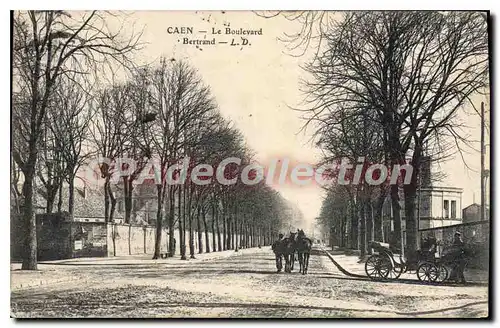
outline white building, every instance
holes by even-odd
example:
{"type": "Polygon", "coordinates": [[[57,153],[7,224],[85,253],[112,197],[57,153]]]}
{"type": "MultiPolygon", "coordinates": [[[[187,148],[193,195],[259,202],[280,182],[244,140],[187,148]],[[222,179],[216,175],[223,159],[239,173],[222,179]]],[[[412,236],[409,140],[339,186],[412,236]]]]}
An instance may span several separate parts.
{"type": "Polygon", "coordinates": [[[433,186],[425,188],[421,188],[420,193],[420,211],[417,210],[417,214],[420,218],[419,230],[420,229],[439,227],[462,223],[462,198],[463,188],[450,187],[433,186]]]}
{"type": "MultiPolygon", "coordinates": [[[[425,229],[452,225],[462,223],[462,197],[463,189],[445,185],[441,182],[432,181],[431,163],[427,160],[426,165],[422,165],[421,178],[422,187],[417,191],[416,206],[416,216],[419,223],[419,229],[425,229]]],[[[384,235],[389,236],[390,231],[394,231],[393,216],[390,195],[389,194],[384,206],[383,212],[384,222],[384,235]]],[[[405,213],[404,194],[400,189],[400,202],[402,225],[402,230],[406,231],[405,222],[405,213]]]]}

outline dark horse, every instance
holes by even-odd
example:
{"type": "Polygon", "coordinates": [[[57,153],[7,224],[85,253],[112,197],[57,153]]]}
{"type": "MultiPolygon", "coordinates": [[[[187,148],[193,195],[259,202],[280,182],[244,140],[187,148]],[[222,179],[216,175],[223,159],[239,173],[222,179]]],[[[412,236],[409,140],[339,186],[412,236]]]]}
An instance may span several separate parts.
{"type": "Polygon", "coordinates": [[[286,272],[290,273],[293,269],[294,268],[295,256],[296,244],[295,246],[296,240],[296,233],[291,232],[289,237],[285,238],[282,243],[282,253],[285,259],[285,272],[286,272]]]}
{"type": "Polygon", "coordinates": [[[307,274],[310,255],[311,250],[312,246],[312,242],[310,238],[305,237],[305,234],[303,230],[299,230],[297,234],[296,245],[296,249],[298,253],[298,257],[300,268],[298,273],[307,274]]]}

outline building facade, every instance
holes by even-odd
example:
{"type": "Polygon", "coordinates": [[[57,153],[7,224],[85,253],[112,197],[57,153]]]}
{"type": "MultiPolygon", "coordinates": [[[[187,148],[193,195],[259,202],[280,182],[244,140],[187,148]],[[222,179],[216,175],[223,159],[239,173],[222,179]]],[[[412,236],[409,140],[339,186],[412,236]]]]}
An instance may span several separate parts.
{"type": "MultiPolygon", "coordinates": [[[[474,203],[462,209],[463,222],[466,223],[481,221],[481,205],[476,203],[474,203]]],[[[489,209],[487,205],[486,207],[486,211],[485,220],[489,220],[489,209]]]]}
{"type": "MultiPolygon", "coordinates": [[[[416,217],[419,223],[419,230],[423,229],[436,228],[463,223],[462,212],[462,199],[463,189],[451,186],[445,186],[436,182],[431,170],[431,159],[424,159],[420,177],[421,185],[417,192],[416,203],[416,217]]],[[[393,213],[391,203],[390,195],[388,195],[383,207],[384,229],[385,236],[389,236],[391,231],[394,231],[393,213]]],[[[400,187],[400,207],[401,211],[400,216],[402,220],[402,232],[406,230],[404,194],[400,187]]]]}
{"type": "MultiPolygon", "coordinates": [[[[454,187],[448,187],[430,186],[432,187],[421,188],[417,195],[417,205],[416,216],[419,223],[419,229],[424,229],[440,227],[462,223],[462,197],[463,189],[454,187]]],[[[383,215],[384,219],[384,232],[387,237],[394,228],[393,214],[390,197],[389,195],[384,205],[383,215]]],[[[406,231],[405,221],[406,214],[403,194],[401,192],[400,197],[400,205],[401,211],[400,216],[402,220],[402,230],[406,231]]]]}

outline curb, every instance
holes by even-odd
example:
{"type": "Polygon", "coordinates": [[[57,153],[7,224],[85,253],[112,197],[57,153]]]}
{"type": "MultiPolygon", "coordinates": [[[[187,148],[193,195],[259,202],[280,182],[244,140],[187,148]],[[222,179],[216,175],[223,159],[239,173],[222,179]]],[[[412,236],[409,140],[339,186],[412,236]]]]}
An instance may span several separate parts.
{"type": "Polygon", "coordinates": [[[39,264],[55,266],[73,266],[84,265],[88,265],[89,262],[95,261],[96,265],[121,265],[124,263],[113,263],[113,261],[135,261],[139,263],[143,261],[144,265],[151,264],[151,261],[156,261],[155,264],[168,264],[172,259],[182,261],[182,263],[196,263],[238,256],[247,253],[256,253],[261,251],[256,247],[249,248],[245,248],[241,249],[237,252],[233,250],[227,250],[220,252],[219,251],[199,254],[195,252],[195,259],[190,258],[190,254],[186,254],[186,260],[180,260],[177,253],[175,258],[164,258],[153,260],[151,258],[145,259],[134,259],[133,257],[129,258],[125,255],[118,259],[112,256],[108,257],[99,257],[97,261],[93,258],[85,259],[87,258],[77,258],[82,260],[80,261],[72,261],[75,259],[68,259],[58,260],[55,262],[39,262],[39,264]],[[207,254],[215,254],[207,258],[200,257],[196,257],[198,255],[204,255],[207,254]],[[107,262],[103,264],[98,262],[107,262]],[[225,254],[224,252],[230,252],[225,254]]]}
{"type": "Polygon", "coordinates": [[[368,276],[356,274],[349,272],[342,267],[339,263],[335,261],[333,257],[327,250],[323,249],[322,249],[327,255],[334,265],[345,275],[358,278],[362,278],[369,279],[369,277],[368,276]]]}

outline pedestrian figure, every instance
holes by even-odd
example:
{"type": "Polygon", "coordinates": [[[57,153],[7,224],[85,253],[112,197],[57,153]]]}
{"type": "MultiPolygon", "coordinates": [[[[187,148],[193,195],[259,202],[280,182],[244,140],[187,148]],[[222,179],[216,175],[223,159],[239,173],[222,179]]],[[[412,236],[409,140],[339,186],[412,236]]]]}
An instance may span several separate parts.
{"type": "Polygon", "coordinates": [[[281,232],[279,235],[279,239],[275,241],[272,245],[272,249],[275,255],[276,266],[278,274],[282,270],[283,266],[282,261],[283,263],[283,254],[282,247],[284,235],[281,232]]]}
{"type": "Polygon", "coordinates": [[[454,248],[453,252],[454,262],[454,266],[451,274],[449,279],[462,283],[466,283],[464,275],[465,265],[466,267],[465,250],[465,244],[462,239],[461,233],[457,231],[454,236],[452,247],[454,248]]]}

